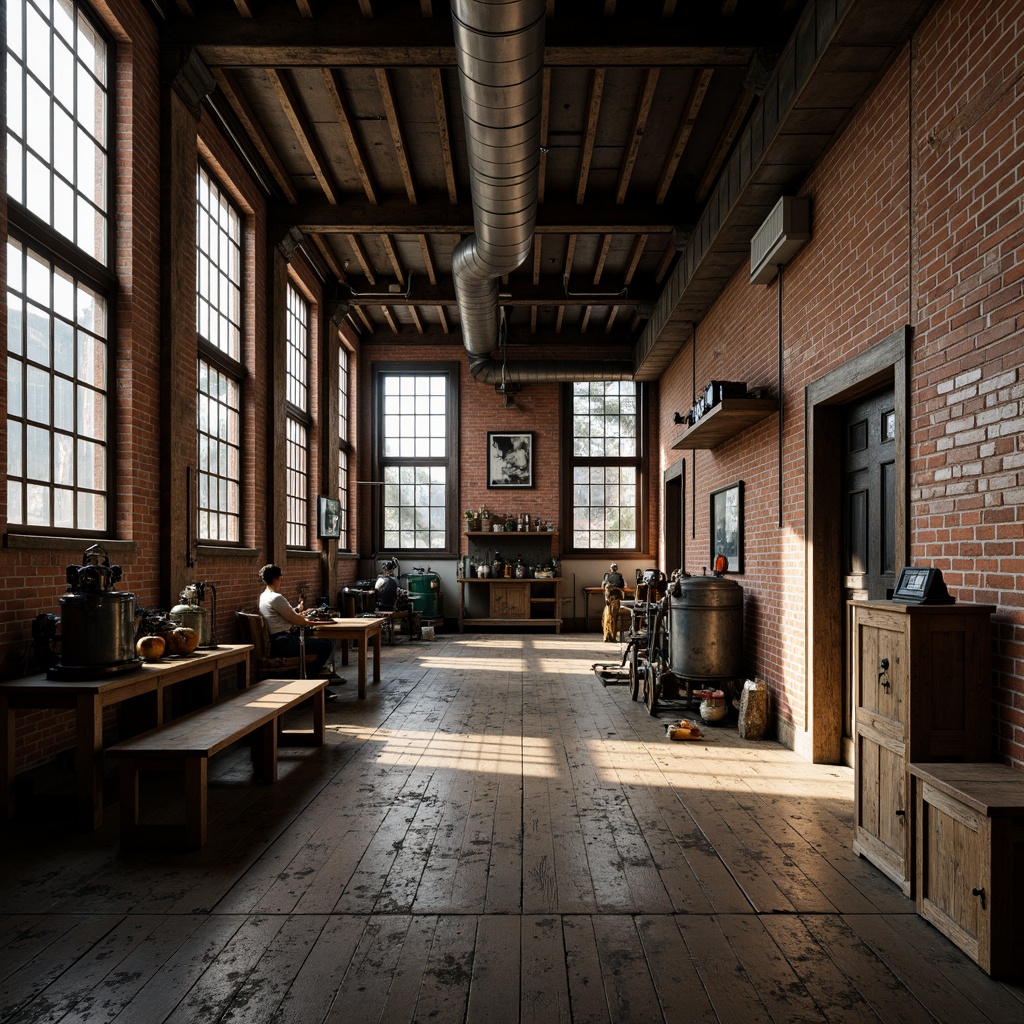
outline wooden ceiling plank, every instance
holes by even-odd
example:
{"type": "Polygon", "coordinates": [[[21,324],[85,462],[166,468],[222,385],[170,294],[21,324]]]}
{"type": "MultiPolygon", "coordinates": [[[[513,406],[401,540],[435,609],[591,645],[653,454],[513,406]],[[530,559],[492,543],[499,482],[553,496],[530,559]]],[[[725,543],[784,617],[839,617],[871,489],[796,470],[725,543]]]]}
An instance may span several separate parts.
{"type": "Polygon", "coordinates": [[[383,233],[381,240],[398,282],[402,285],[406,284],[405,276],[397,252],[389,235],[383,233]]]}
{"type": "Polygon", "coordinates": [[[380,307],[386,321],[390,327],[394,335],[398,335],[400,332],[400,328],[389,307],[383,306],[380,307]]]}
{"type": "Polygon", "coordinates": [[[428,278],[431,284],[436,286],[437,282],[437,276],[428,240],[426,235],[420,234],[418,237],[428,278]]]}
{"type": "Polygon", "coordinates": [[[368,312],[361,307],[356,307],[356,313],[363,324],[367,332],[371,335],[376,331],[373,323],[368,316],[368,312]]]}
{"type": "Polygon", "coordinates": [[[316,15],[313,5],[312,0],[295,0],[299,11],[302,18],[307,19],[313,19],[316,15]]]}
{"type": "Polygon", "coordinates": [[[721,135],[714,153],[707,163],[704,174],[696,190],[695,197],[699,204],[704,201],[717,181],[735,140],[755,99],[754,94],[744,90],[738,99],[725,131],[721,135]]]}
{"type": "Polygon", "coordinates": [[[451,334],[451,329],[447,317],[447,312],[445,306],[439,305],[435,307],[441,327],[445,334],[451,334]]]}
{"type": "Polygon", "coordinates": [[[563,279],[567,280],[571,277],[572,267],[574,261],[577,244],[577,234],[570,234],[567,245],[567,250],[563,273],[563,279]]]}
{"type": "Polygon", "coordinates": [[[375,184],[370,176],[368,160],[360,138],[355,130],[345,97],[344,84],[340,72],[334,69],[324,69],[322,73],[323,79],[345,139],[356,172],[368,201],[375,206],[378,202],[375,184]]]}
{"type": "Polygon", "coordinates": [[[251,4],[246,0],[234,0],[234,5],[237,12],[242,18],[249,19],[253,19],[254,13],[251,4]]]}
{"type": "Polygon", "coordinates": [[[429,18],[433,17],[432,4],[431,0],[420,0],[420,7],[421,15],[425,18],[429,18]]]}
{"type": "Polygon", "coordinates": [[[648,119],[660,73],[659,68],[648,68],[644,75],[642,92],[633,116],[633,130],[620,171],[615,202],[621,205],[624,201],[648,119]]]}
{"type": "Polygon", "coordinates": [[[537,334],[537,327],[538,315],[537,308],[535,305],[530,308],[530,334],[537,334]]]}
{"type": "Polygon", "coordinates": [[[604,331],[606,334],[611,332],[612,330],[620,308],[614,305],[610,310],[609,314],[604,327],[604,331]]]}
{"type": "MultiPolygon", "coordinates": [[[[516,278],[500,289],[500,305],[521,309],[531,306],[579,305],[583,296],[594,302],[600,294],[600,305],[615,306],[632,306],[655,301],[659,295],[652,275],[648,275],[627,289],[622,278],[607,281],[604,290],[597,294],[590,292],[574,294],[567,289],[565,281],[559,276],[548,274],[535,287],[524,278],[516,278]]],[[[455,306],[456,301],[453,279],[450,275],[431,286],[415,275],[408,275],[408,290],[385,294],[374,285],[366,287],[354,271],[348,274],[346,283],[351,290],[346,299],[356,305],[416,305],[420,307],[435,305],[455,306]]]]}
{"type": "Polygon", "coordinates": [[[596,264],[592,283],[597,286],[600,282],[611,244],[612,236],[605,234],[602,239],[602,243],[600,247],[596,264]]]}
{"type": "Polygon", "coordinates": [[[663,203],[670,187],[679,163],[693,129],[697,115],[707,93],[713,73],[713,68],[703,68],[697,76],[675,136],[671,150],[662,171],[655,199],[657,204],[663,203]]]}
{"type": "Polygon", "coordinates": [[[616,0],[604,0],[604,8],[603,13],[604,17],[610,17],[614,15],[616,11],[616,0]]]}
{"type": "Polygon", "coordinates": [[[555,326],[555,333],[559,334],[561,333],[564,320],[565,306],[559,306],[557,312],[555,326]]]}
{"type": "Polygon", "coordinates": [[[595,68],[592,74],[588,103],[586,123],[578,168],[576,202],[581,205],[584,200],[594,148],[602,98],[605,76],[605,68],[595,68]]]}
{"type": "Polygon", "coordinates": [[[190,18],[194,18],[197,12],[194,4],[189,0],[175,0],[175,5],[180,13],[185,16],[190,18]]]}
{"type": "Polygon", "coordinates": [[[555,0],[547,0],[546,5],[546,14],[548,18],[553,17],[555,12],[555,0]]]}
{"type": "Polygon", "coordinates": [[[592,307],[588,305],[584,309],[580,324],[580,332],[581,334],[585,333],[588,327],[590,318],[591,317],[592,307]]]}
{"type": "Polygon", "coordinates": [[[374,15],[371,0],[359,0],[360,13],[364,19],[373,19],[374,15]]]}
{"type": "Polygon", "coordinates": [[[677,255],[677,251],[674,243],[670,241],[667,247],[655,276],[655,280],[659,285],[663,282],[671,267],[677,255]]]}
{"type": "Polygon", "coordinates": [[[232,72],[225,69],[216,68],[211,70],[215,80],[276,181],[290,204],[297,203],[297,194],[292,184],[289,173],[278,156],[277,148],[271,141],[264,130],[261,119],[255,114],[243,92],[239,87],[232,72]]]}
{"type": "Polygon", "coordinates": [[[625,282],[627,286],[631,283],[637,268],[645,250],[648,238],[647,234],[640,234],[637,238],[631,253],[625,276],[625,282]]]}
{"type": "Polygon", "coordinates": [[[543,204],[545,196],[545,187],[549,131],[549,112],[551,88],[551,68],[545,67],[542,74],[541,120],[540,127],[540,152],[538,182],[538,203],[543,204]]]}
{"type": "Polygon", "coordinates": [[[430,70],[431,80],[442,160],[449,197],[452,204],[457,204],[458,196],[448,119],[448,101],[441,69],[435,67],[430,70]]]}
{"type": "Polygon", "coordinates": [[[338,203],[339,193],[331,174],[328,160],[312,128],[303,112],[299,96],[287,73],[268,67],[266,74],[282,107],[303,152],[328,201],[333,204],[338,203]]]}
{"type": "Polygon", "coordinates": [[[407,151],[404,141],[399,115],[396,104],[388,68],[378,67],[374,72],[390,130],[396,157],[409,202],[415,206],[417,198],[407,151]]]}
{"type": "Polygon", "coordinates": [[[357,260],[368,282],[372,285],[376,285],[376,275],[366,253],[363,248],[357,235],[353,234],[346,234],[345,237],[357,260]]]}
{"type": "Polygon", "coordinates": [[[676,0],[664,0],[662,8],[662,18],[668,18],[674,15],[676,8],[676,0]]]}
{"type": "Polygon", "coordinates": [[[419,334],[424,334],[424,326],[417,307],[413,306],[407,306],[409,314],[419,334]]]}
{"type": "Polygon", "coordinates": [[[340,282],[344,283],[346,279],[345,273],[328,243],[325,236],[316,234],[311,236],[313,243],[323,258],[325,262],[331,271],[340,282]]]}

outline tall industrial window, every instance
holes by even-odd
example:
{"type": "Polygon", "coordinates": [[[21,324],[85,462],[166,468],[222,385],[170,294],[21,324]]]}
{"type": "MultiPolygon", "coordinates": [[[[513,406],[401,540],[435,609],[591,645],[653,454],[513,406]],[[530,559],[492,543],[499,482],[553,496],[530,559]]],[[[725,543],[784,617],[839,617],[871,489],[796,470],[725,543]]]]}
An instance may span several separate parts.
{"type": "Polygon", "coordinates": [[[36,3],[25,0],[7,0],[6,9],[6,135],[9,232],[6,296],[8,305],[7,436],[8,523],[31,528],[105,533],[110,525],[108,486],[111,429],[108,404],[111,329],[108,315],[115,282],[110,268],[110,127],[111,53],[98,28],[72,0],[36,3]]]}
{"type": "Polygon", "coordinates": [[[448,369],[436,371],[378,370],[376,397],[378,405],[378,464],[382,486],[380,547],[389,551],[448,550],[454,543],[451,527],[456,518],[453,511],[457,470],[454,440],[458,435],[457,414],[456,374],[448,369]]]}
{"type": "Polygon", "coordinates": [[[240,542],[241,498],[241,387],[242,223],[241,214],[201,164],[197,171],[197,239],[196,326],[199,352],[197,409],[198,429],[198,535],[200,540],[234,543],[240,542]]]}
{"type": "Polygon", "coordinates": [[[568,387],[567,413],[570,420],[565,434],[572,440],[568,456],[571,484],[571,549],[577,551],[640,552],[644,542],[642,493],[643,487],[644,453],[642,422],[642,396],[639,385],[631,381],[576,382],[568,387]]]}
{"type": "Polygon", "coordinates": [[[349,352],[343,344],[339,343],[338,350],[338,429],[339,447],[338,470],[338,495],[341,510],[339,547],[350,548],[348,511],[349,493],[349,456],[352,450],[349,422],[350,359],[349,352]]]}
{"type": "Polygon", "coordinates": [[[310,306],[293,284],[289,284],[287,290],[286,331],[286,477],[287,524],[286,541],[288,546],[306,548],[309,543],[309,438],[310,422],[309,399],[310,306]]]}

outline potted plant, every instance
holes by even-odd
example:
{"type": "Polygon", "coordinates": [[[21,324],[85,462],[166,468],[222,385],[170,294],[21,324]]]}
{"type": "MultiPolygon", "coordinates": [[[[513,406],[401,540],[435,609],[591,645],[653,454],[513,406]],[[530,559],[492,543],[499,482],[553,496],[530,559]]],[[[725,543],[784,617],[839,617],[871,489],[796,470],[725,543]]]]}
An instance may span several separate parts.
{"type": "Polygon", "coordinates": [[[492,527],[492,521],[490,509],[483,507],[478,510],[478,514],[481,530],[485,532],[490,532],[492,527]]]}
{"type": "Polygon", "coordinates": [[[479,531],[480,527],[480,520],[477,511],[473,509],[465,509],[464,514],[466,522],[466,532],[473,532],[479,531]]]}

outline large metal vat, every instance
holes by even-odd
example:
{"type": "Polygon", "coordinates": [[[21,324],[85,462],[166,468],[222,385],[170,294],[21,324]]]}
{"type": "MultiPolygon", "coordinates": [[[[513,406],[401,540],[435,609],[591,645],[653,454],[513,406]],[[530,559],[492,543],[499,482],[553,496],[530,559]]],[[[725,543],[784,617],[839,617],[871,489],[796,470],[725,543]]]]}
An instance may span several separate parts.
{"type": "Polygon", "coordinates": [[[670,669],[679,678],[693,680],[715,680],[736,678],[742,675],[743,645],[743,590],[736,582],[717,576],[681,577],[668,587],[670,642],[670,669]]]}
{"type": "Polygon", "coordinates": [[[410,603],[425,621],[443,618],[443,600],[440,587],[440,576],[428,569],[415,568],[413,572],[402,574],[403,588],[408,591],[410,603]]]}

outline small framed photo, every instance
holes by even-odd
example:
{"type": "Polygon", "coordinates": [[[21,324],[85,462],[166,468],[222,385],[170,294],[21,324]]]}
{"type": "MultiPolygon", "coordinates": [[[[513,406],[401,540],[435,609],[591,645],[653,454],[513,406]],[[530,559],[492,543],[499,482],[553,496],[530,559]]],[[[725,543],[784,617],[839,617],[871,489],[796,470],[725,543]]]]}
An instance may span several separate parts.
{"type": "Polygon", "coordinates": [[[743,543],[744,520],[743,503],[743,481],[731,485],[713,491],[710,496],[710,564],[715,567],[718,556],[724,556],[728,563],[723,571],[732,574],[744,574],[743,543]]]}
{"type": "Polygon", "coordinates": [[[318,535],[320,538],[339,539],[341,534],[341,504],[339,498],[318,497],[318,535]]]}
{"type": "Polygon", "coordinates": [[[534,451],[533,446],[534,436],[532,432],[487,432],[487,487],[491,489],[500,488],[531,488],[533,484],[534,451]]]}

